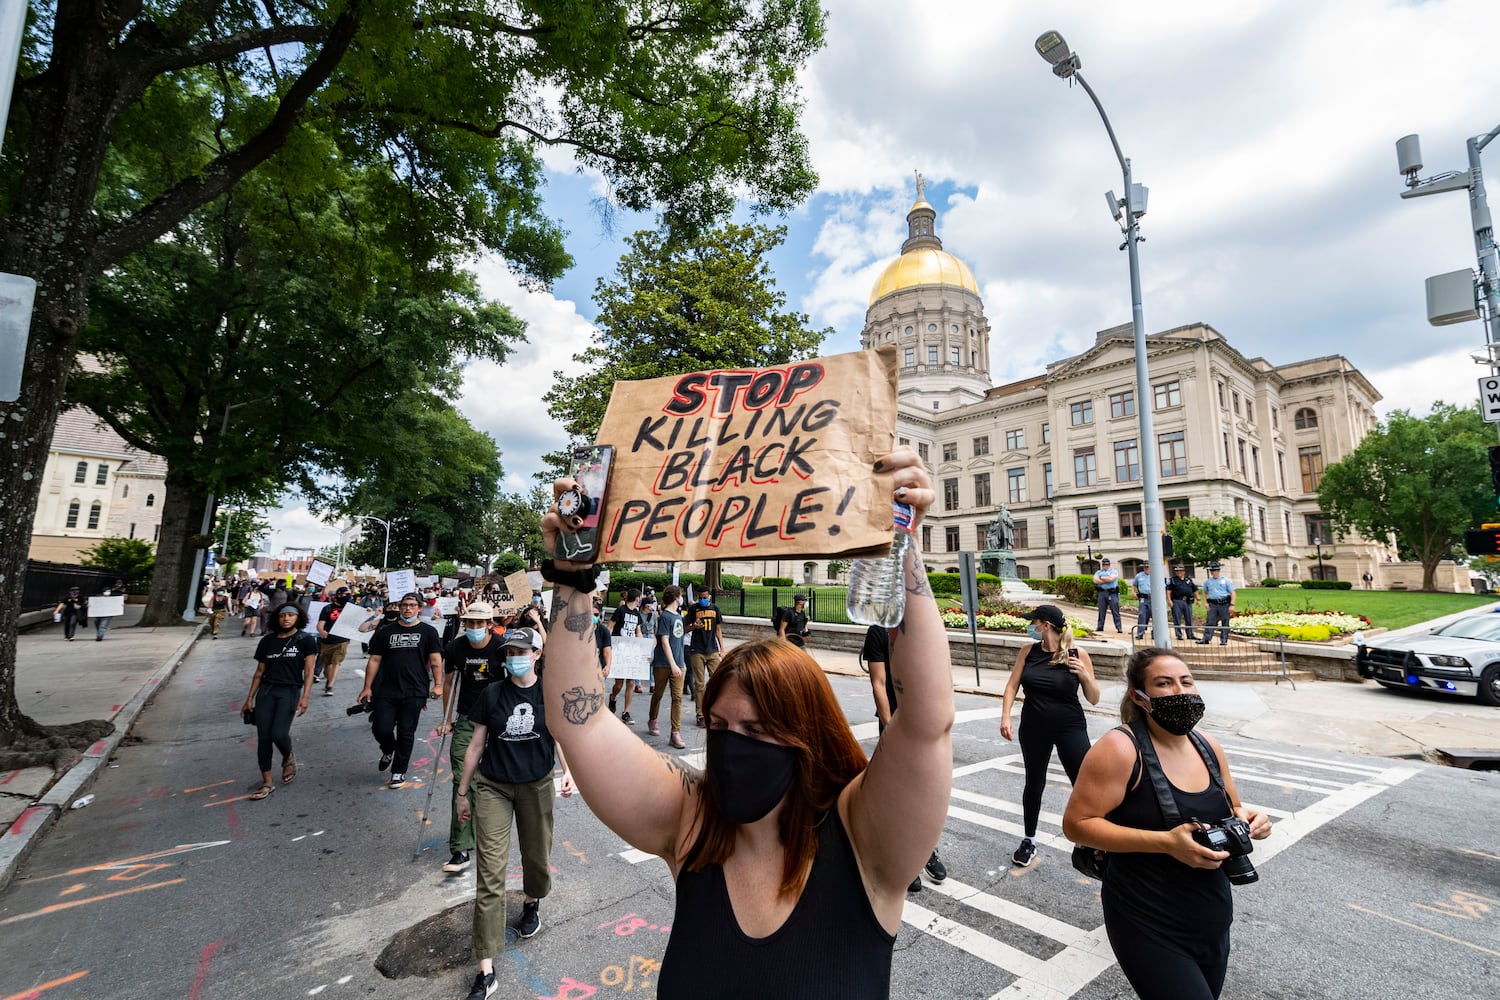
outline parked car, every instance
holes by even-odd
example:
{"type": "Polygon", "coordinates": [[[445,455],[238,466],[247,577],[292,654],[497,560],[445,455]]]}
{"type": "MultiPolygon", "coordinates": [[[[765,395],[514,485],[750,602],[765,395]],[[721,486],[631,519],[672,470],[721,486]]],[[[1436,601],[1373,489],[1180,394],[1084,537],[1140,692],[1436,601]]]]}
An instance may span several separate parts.
{"type": "Polygon", "coordinates": [[[1429,633],[1376,637],[1356,646],[1356,667],[1360,675],[1393,689],[1426,689],[1454,695],[1476,697],[1483,705],[1500,706],[1500,613],[1464,617],[1429,633]]]}

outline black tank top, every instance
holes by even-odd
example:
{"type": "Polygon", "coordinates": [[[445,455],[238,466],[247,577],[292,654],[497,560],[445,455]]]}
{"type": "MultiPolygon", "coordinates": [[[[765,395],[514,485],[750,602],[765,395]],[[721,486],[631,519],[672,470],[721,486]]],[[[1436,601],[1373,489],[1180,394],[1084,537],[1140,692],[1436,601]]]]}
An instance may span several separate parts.
{"type": "MultiPolygon", "coordinates": [[[[1111,853],[1102,887],[1102,900],[1106,917],[1115,916],[1130,920],[1164,938],[1188,941],[1211,939],[1227,930],[1233,919],[1231,885],[1222,869],[1194,869],[1163,853],[1111,853]]],[[[1120,826],[1146,830],[1168,830],[1168,825],[1149,780],[1140,774],[1139,757],[1123,801],[1105,817],[1120,826]]],[[[1232,814],[1225,791],[1210,778],[1207,789],[1187,793],[1168,782],[1182,821],[1194,818],[1211,824],[1232,814]]]]}
{"type": "MultiPolygon", "coordinates": [[[[1029,722],[1058,730],[1086,729],[1085,715],[1079,701],[1080,682],[1067,665],[1055,665],[1051,663],[1052,652],[1046,651],[1038,641],[1028,649],[1022,665],[1021,685],[1025,695],[1021,719],[1023,727],[1029,722]]],[[[1077,658],[1077,649],[1069,649],[1069,656],[1077,658]]]]}
{"type": "Polygon", "coordinates": [[[685,869],[678,876],[675,915],[656,990],[659,1000],[765,1000],[860,1000],[889,997],[894,938],[880,925],[869,902],[851,846],[835,806],[820,825],[818,849],[801,895],[784,924],[766,938],[750,938],[740,929],[732,909],[722,867],[714,864],[694,873],[685,869]]]}

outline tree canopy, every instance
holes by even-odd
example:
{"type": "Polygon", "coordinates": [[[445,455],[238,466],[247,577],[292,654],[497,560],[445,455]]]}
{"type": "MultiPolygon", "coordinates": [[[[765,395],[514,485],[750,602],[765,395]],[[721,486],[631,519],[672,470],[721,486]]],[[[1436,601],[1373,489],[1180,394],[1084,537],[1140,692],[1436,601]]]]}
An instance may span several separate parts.
{"type": "Polygon", "coordinates": [[[1397,544],[1413,553],[1423,567],[1423,590],[1434,590],[1437,565],[1461,548],[1463,531],[1497,515],[1496,496],[1490,485],[1486,446],[1494,441],[1493,434],[1480,419],[1477,407],[1461,408],[1439,401],[1425,417],[1398,410],[1365,437],[1347,457],[1325,469],[1318,491],[1319,505],[1339,534],[1357,533],[1375,541],[1397,544]]]}
{"type": "Polygon", "coordinates": [[[1174,560],[1201,566],[1217,561],[1242,556],[1245,551],[1245,540],[1249,525],[1241,518],[1220,514],[1209,517],[1178,517],[1167,526],[1173,540],[1174,560]]]}
{"type": "Polygon", "coordinates": [[[219,511],[213,531],[213,548],[219,563],[227,568],[245,563],[258,552],[258,545],[270,532],[270,525],[260,517],[258,510],[242,507],[219,511]]]}

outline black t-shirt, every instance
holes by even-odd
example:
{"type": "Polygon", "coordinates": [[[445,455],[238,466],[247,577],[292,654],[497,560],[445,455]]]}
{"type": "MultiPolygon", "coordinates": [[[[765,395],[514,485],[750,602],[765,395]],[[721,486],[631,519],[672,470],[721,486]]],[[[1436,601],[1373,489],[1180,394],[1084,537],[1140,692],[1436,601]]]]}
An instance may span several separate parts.
{"type": "Polygon", "coordinates": [[[63,606],[62,614],[81,615],[86,614],[87,598],[80,596],[66,596],[59,601],[63,606]]]}
{"type": "Polygon", "coordinates": [[[595,622],[595,639],[598,658],[601,669],[606,666],[604,650],[612,646],[612,638],[609,629],[601,622],[595,622]]]}
{"type": "Polygon", "coordinates": [[[898,705],[889,658],[889,634],[887,628],[877,625],[871,625],[867,632],[861,654],[865,663],[880,662],[885,665],[885,686],[889,708],[893,713],[898,705]]]}
{"type": "Polygon", "coordinates": [[[466,637],[460,637],[449,643],[444,653],[445,675],[460,674],[461,680],[456,711],[458,715],[467,716],[483,690],[493,682],[504,677],[504,647],[500,638],[491,632],[488,636],[486,644],[476,650],[466,637]]]}
{"type": "Polygon", "coordinates": [[[694,605],[691,609],[691,629],[689,647],[692,652],[712,653],[721,651],[717,632],[720,622],[721,615],[717,605],[712,602],[706,606],[694,605]]]}
{"type": "Polygon", "coordinates": [[[317,655],[317,638],[303,631],[297,631],[292,636],[284,638],[273,633],[260,637],[255,653],[255,660],[266,665],[260,681],[261,685],[302,687],[304,683],[304,667],[307,656],[317,655]]]}
{"type": "MultiPolygon", "coordinates": [[[[1021,685],[1025,694],[1022,715],[1022,726],[1029,721],[1062,728],[1086,728],[1085,716],[1078,699],[1080,684],[1078,679],[1066,665],[1051,664],[1051,654],[1038,641],[1029,648],[1022,666],[1021,685]]],[[[1069,648],[1069,656],[1075,658],[1079,655],[1077,648],[1069,648]]]]}
{"type": "Polygon", "coordinates": [[[626,605],[622,604],[615,609],[612,618],[612,634],[616,636],[629,637],[641,636],[641,615],[638,609],[632,609],[626,605]]]}
{"type": "Polygon", "coordinates": [[[440,638],[435,628],[425,623],[419,622],[409,627],[398,624],[375,632],[370,642],[370,655],[381,657],[376,679],[376,695],[389,698],[427,697],[431,689],[427,667],[429,657],[434,653],[441,654],[443,650],[440,638]]]}
{"type": "Polygon", "coordinates": [[[543,685],[539,681],[525,688],[507,680],[488,685],[468,715],[472,722],[488,727],[485,745],[479,766],[480,772],[491,781],[512,784],[536,782],[553,772],[555,760],[555,743],[545,723],[543,693],[543,685]]]}
{"type": "Polygon", "coordinates": [[[800,636],[806,633],[808,625],[808,616],[803,612],[794,608],[784,611],[783,620],[786,624],[785,635],[790,636],[796,635],[800,636]]]}
{"type": "Polygon", "coordinates": [[[330,603],[321,610],[319,617],[319,623],[326,623],[327,629],[330,633],[326,638],[322,638],[322,643],[329,644],[347,643],[349,639],[331,634],[331,629],[338,619],[342,611],[342,607],[336,603],[330,603]]]}

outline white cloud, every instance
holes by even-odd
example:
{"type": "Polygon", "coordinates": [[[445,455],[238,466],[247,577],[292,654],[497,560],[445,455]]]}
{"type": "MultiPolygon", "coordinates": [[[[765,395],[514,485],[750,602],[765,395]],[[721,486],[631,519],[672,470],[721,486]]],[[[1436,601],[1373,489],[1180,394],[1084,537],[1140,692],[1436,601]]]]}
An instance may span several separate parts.
{"type": "Polygon", "coordinates": [[[278,554],[285,548],[319,548],[338,544],[338,532],[310,511],[306,505],[297,498],[291,498],[286,506],[265,512],[263,516],[271,528],[268,543],[268,553],[278,554]]]}

